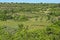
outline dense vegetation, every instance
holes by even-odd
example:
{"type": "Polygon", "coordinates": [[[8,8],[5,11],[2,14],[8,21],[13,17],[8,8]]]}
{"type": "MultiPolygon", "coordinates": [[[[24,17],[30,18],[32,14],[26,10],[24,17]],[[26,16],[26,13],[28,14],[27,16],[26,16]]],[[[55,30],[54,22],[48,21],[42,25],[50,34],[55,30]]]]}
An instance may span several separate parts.
{"type": "Polygon", "coordinates": [[[0,40],[60,40],[60,4],[50,3],[52,4],[46,3],[34,3],[36,4],[32,3],[0,3],[0,40]]]}

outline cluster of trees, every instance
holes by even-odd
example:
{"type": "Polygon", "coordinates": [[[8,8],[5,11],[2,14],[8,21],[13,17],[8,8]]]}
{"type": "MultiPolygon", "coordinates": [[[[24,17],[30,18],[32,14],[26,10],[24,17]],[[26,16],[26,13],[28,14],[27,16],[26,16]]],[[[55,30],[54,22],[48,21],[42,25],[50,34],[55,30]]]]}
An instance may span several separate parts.
{"type": "MultiPolygon", "coordinates": [[[[60,7],[59,6],[60,4],[53,4],[55,3],[51,4],[44,3],[46,4],[42,3],[38,4],[40,3],[34,4],[33,2],[32,4],[26,3],[0,3],[0,20],[13,19],[12,15],[14,14],[15,16],[15,13],[20,13],[17,15],[21,14],[22,11],[24,15],[25,12],[28,12],[28,14],[33,14],[37,15],[35,14],[39,15],[43,13],[45,11],[50,8],[52,9],[50,11],[52,12],[48,13],[49,15],[47,15],[49,21],[50,17],[50,15],[54,16],[59,16],[60,14],[59,9],[60,11],[60,7]],[[42,13],[40,12],[41,10],[42,12],[42,13]],[[8,14],[8,15],[7,16],[7,14],[8,14]]],[[[27,19],[27,18],[26,17],[26,19],[27,19]]]]}
{"type": "Polygon", "coordinates": [[[9,13],[8,10],[0,10],[0,20],[2,20],[2,21],[11,20],[12,18],[13,20],[20,20],[23,21],[24,19],[25,21],[28,20],[27,16],[24,15],[14,14],[14,12],[12,12],[13,10],[9,13]],[[11,13],[12,12],[12,13],[11,13]],[[14,15],[14,16],[13,16],[14,15]]]}

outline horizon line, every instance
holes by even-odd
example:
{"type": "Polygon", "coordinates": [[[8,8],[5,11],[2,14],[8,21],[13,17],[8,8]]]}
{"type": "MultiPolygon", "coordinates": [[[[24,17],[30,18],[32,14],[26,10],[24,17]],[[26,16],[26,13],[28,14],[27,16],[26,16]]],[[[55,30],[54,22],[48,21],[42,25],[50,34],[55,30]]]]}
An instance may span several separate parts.
{"type": "MultiPolygon", "coordinates": [[[[52,2],[0,2],[0,3],[52,3],[52,2]]],[[[57,2],[53,2],[53,3],[57,3],[57,2]]],[[[59,2],[58,3],[59,3],[59,2]]]]}

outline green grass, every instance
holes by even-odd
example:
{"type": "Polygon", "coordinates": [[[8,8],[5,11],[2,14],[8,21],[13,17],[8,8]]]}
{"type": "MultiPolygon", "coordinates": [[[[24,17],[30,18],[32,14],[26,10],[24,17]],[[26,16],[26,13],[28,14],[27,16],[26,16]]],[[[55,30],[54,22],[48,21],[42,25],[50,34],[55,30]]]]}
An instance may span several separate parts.
{"type": "Polygon", "coordinates": [[[19,3],[7,3],[3,4],[5,3],[0,3],[0,16],[1,14],[0,19],[0,40],[60,40],[60,19],[58,19],[60,15],[59,16],[60,12],[59,13],[60,10],[60,6],[57,6],[60,4],[35,4],[21,3],[23,4],[19,3]]]}

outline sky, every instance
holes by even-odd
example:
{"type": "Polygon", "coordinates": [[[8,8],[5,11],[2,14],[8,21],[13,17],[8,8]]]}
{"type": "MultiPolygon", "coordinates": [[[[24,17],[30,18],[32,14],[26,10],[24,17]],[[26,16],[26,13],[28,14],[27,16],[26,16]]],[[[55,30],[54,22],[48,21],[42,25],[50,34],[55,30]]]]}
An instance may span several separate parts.
{"type": "Polygon", "coordinates": [[[0,0],[0,2],[18,2],[23,3],[21,2],[28,3],[42,3],[40,2],[45,3],[60,3],[60,0],[0,0]]]}

